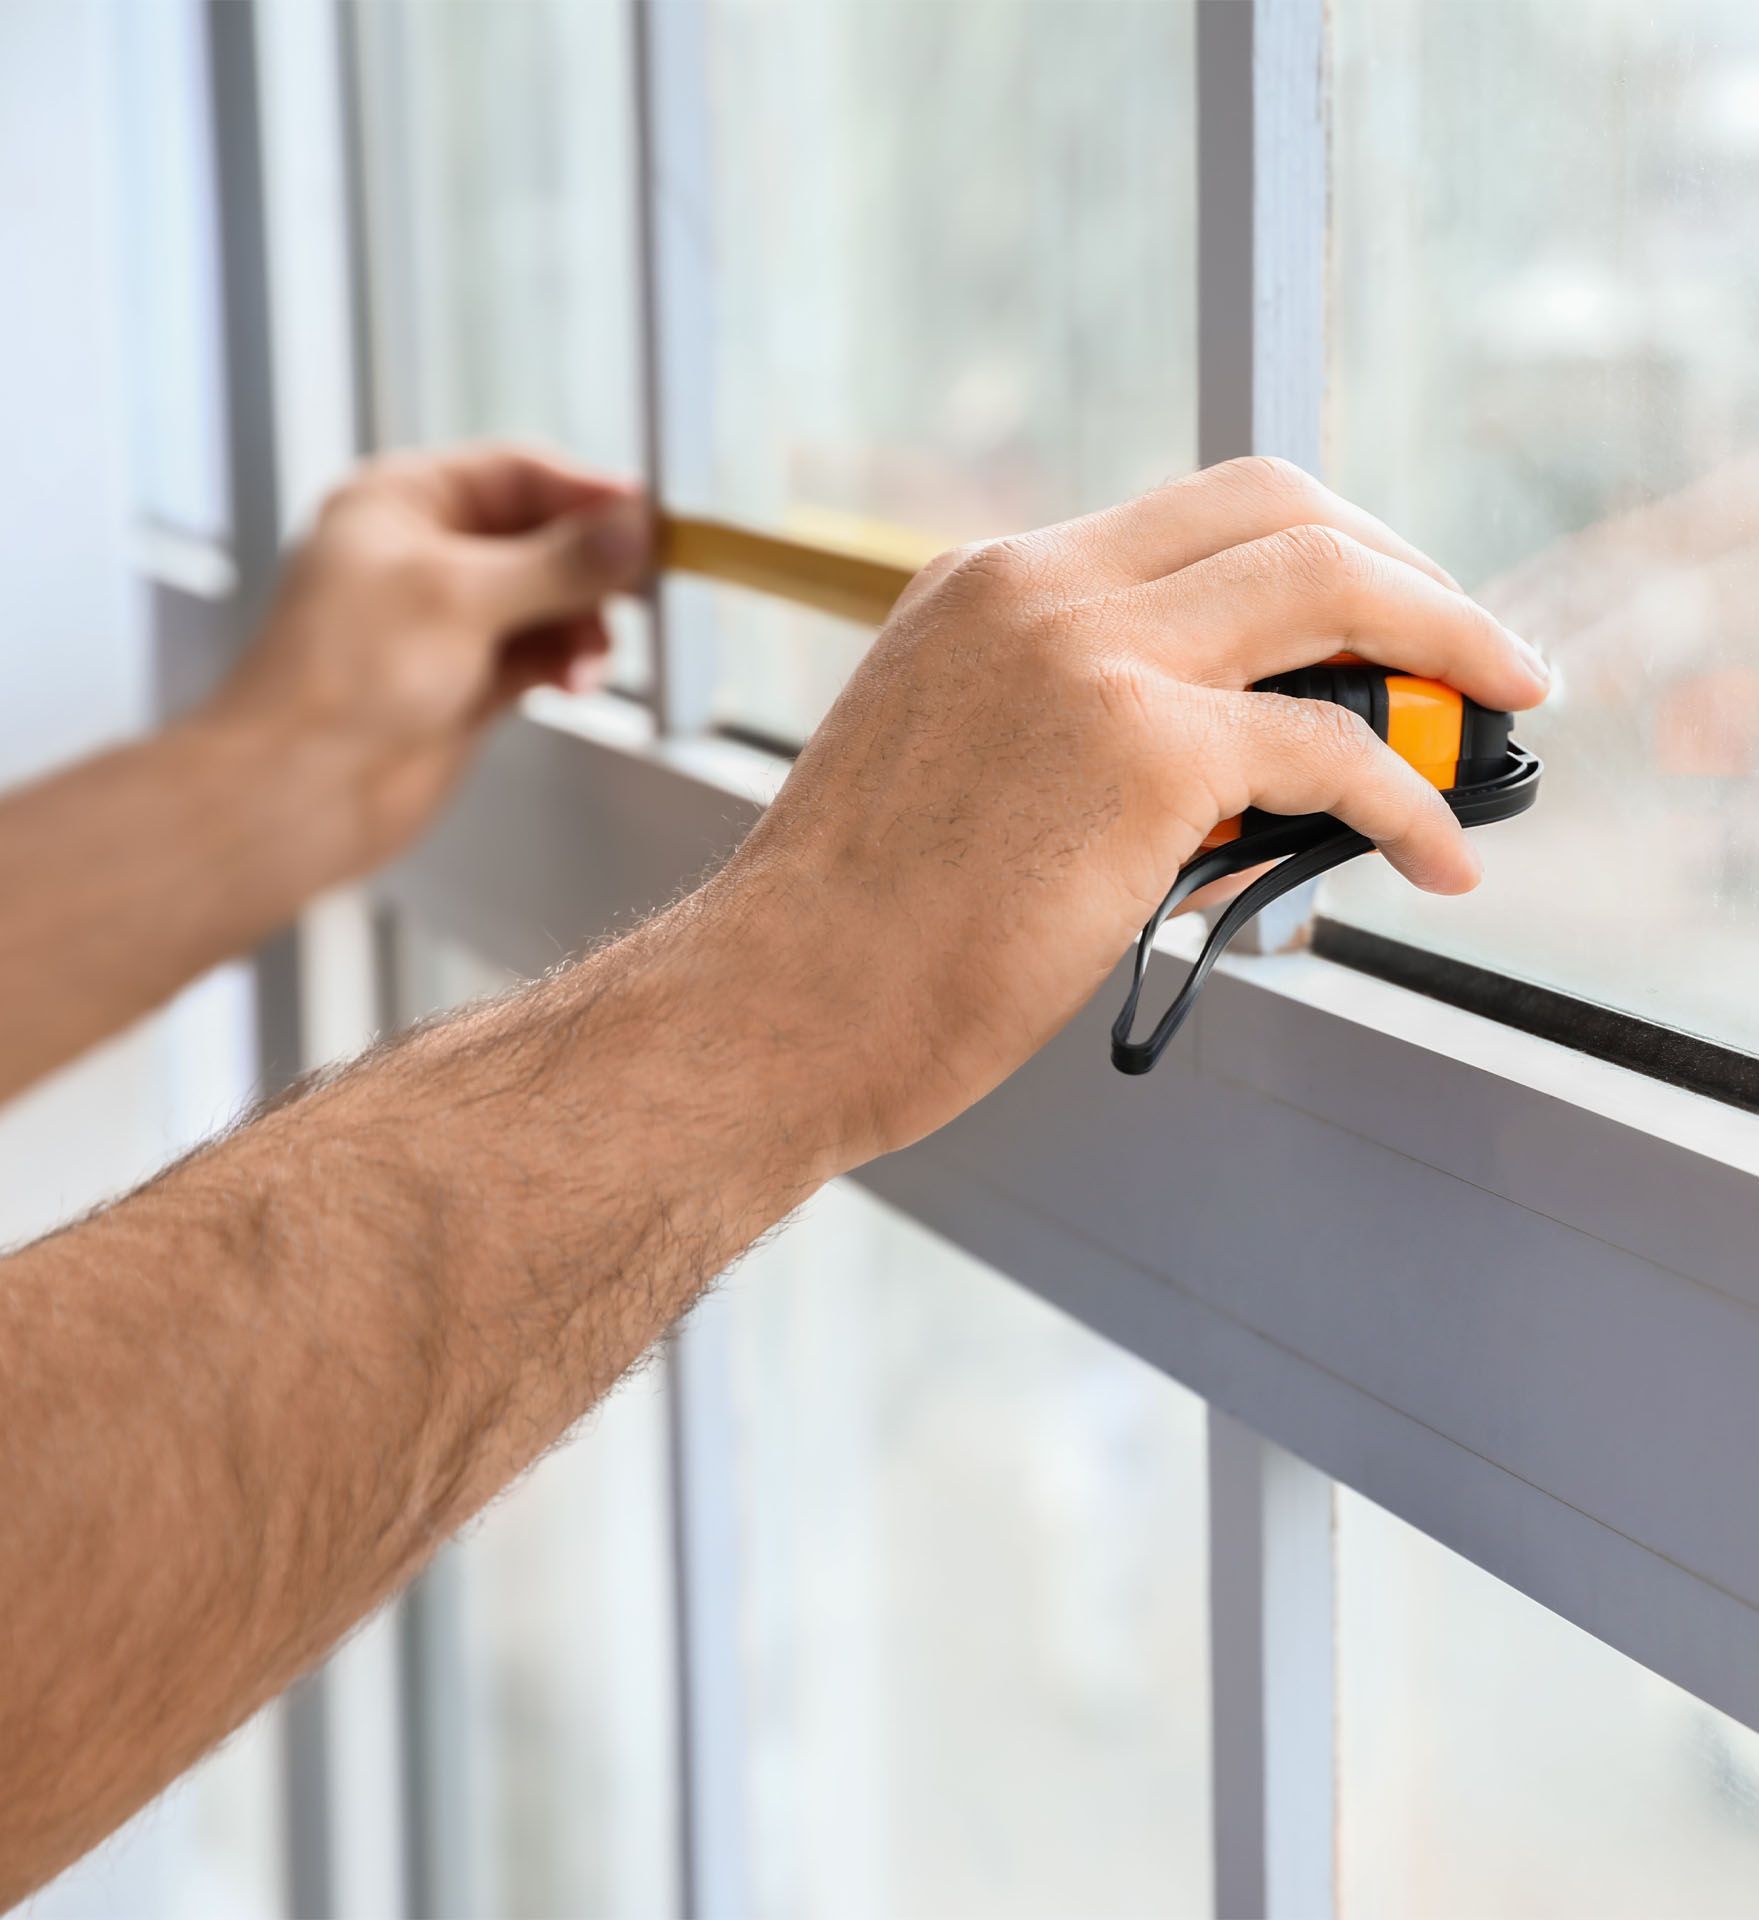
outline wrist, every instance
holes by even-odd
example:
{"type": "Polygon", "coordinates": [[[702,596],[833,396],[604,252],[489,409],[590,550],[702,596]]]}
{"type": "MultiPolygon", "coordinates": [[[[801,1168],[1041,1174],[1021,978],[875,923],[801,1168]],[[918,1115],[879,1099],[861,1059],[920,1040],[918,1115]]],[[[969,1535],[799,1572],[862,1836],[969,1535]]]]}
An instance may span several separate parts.
{"type": "Polygon", "coordinates": [[[775,1218],[881,1150],[869,1109],[868,1082],[848,1038],[859,1014],[840,989],[819,928],[801,916],[774,877],[729,869],[565,978],[579,997],[604,1007],[619,1036],[617,1055],[641,1063],[644,1102],[665,1122],[702,1135],[705,1172],[739,1186],[749,1178],[776,1187],[781,1202],[775,1218]],[[731,1167],[715,1171],[717,1140],[729,1146],[731,1167]],[[626,1049],[632,1031],[643,1037],[626,1049]]]}
{"type": "Polygon", "coordinates": [[[361,782],[337,744],[273,713],[228,698],[224,691],[165,730],[163,740],[203,803],[224,810],[229,838],[247,855],[252,894],[261,893],[272,920],[290,918],[312,896],[357,870],[360,810],[352,797],[361,782]]]}

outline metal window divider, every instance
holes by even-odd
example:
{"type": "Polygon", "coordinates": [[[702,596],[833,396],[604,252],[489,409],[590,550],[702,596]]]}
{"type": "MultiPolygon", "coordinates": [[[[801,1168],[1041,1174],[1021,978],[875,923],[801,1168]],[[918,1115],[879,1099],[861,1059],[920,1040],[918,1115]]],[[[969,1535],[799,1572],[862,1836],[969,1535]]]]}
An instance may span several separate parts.
{"type": "MultiPolygon", "coordinates": [[[[665,1350],[674,1609],[679,1887],[682,1909],[693,1920],[735,1920],[749,1911],[752,1894],[745,1844],[743,1667],[738,1622],[736,1456],[724,1303],[709,1299],[672,1331],[665,1350]]],[[[645,475],[652,499],[704,497],[713,478],[713,274],[703,239],[713,215],[708,0],[627,0],[632,55],[645,475]]],[[[700,733],[713,717],[716,658],[713,602],[704,584],[661,575],[651,591],[652,711],[661,738],[700,733]]]]}
{"type": "MultiPolygon", "coordinates": [[[[392,1605],[396,1778],[392,1815],[403,1912],[415,1920],[485,1911],[489,1879],[478,1753],[472,1741],[463,1565],[448,1545],[392,1605]]],[[[407,143],[410,129],[408,21],[400,8],[384,8],[364,17],[357,0],[331,0],[331,77],[341,149],[340,245],[350,390],[346,427],[352,453],[364,456],[413,432],[411,379],[419,379],[418,341],[410,335],[408,302],[393,311],[399,335],[384,361],[386,317],[375,311],[371,264],[387,241],[397,247],[396,262],[406,276],[413,276],[421,239],[393,219],[379,219],[367,141],[368,30],[378,57],[371,70],[396,141],[407,143]]],[[[370,1029],[392,1032],[430,1009],[416,982],[408,916],[398,905],[361,894],[347,904],[351,925],[341,930],[343,943],[370,948],[370,959],[350,967],[359,1021],[370,1029]]],[[[333,949],[313,955],[316,965],[333,965],[339,956],[333,949]]]]}
{"type": "MultiPolygon", "coordinates": [[[[226,426],[224,468],[235,576],[229,635],[233,648],[242,647],[272,582],[280,533],[258,44],[256,0],[204,0],[212,137],[214,146],[223,351],[220,371],[226,426]]],[[[326,1798],[327,1709],[321,1674],[302,1680],[281,1703],[282,1830],[287,1910],[309,1920],[326,1920],[332,1911],[331,1837],[326,1798]]],[[[270,1094],[297,1076],[301,1058],[299,955],[291,930],[265,943],[254,960],[259,1085],[270,1094]]]]}
{"type": "MultiPolygon", "coordinates": [[[[357,199],[359,160],[350,7],[311,9],[282,0],[204,0],[217,195],[228,494],[234,586],[227,614],[231,645],[244,645],[272,588],[289,512],[363,447],[366,421],[365,288],[357,199]],[[284,147],[314,132],[341,143],[335,219],[309,219],[311,196],[327,188],[284,147]],[[282,432],[281,408],[300,406],[300,432],[282,432]]],[[[282,1830],[286,1911],[309,1920],[353,1910],[411,1909],[419,1889],[405,1861],[406,1752],[395,1703],[375,1696],[396,1684],[393,1668],[373,1671],[368,1632],[352,1641],[342,1660],[303,1679],[282,1705],[282,1830]],[[352,1805],[365,1785],[371,1816],[352,1805]]],[[[315,903],[254,962],[262,1090],[277,1091],[303,1071],[364,1042],[377,1024],[384,982],[374,949],[371,908],[357,890],[315,903]]]]}
{"type": "MultiPolygon", "coordinates": [[[[1268,1920],[1324,1920],[1336,1910],[1335,1487],[1329,1479],[1211,1405],[1208,1428],[1209,1548],[1214,1903],[1221,1920],[1248,1914],[1268,1920]]],[[[1197,0],[1199,459],[1204,465],[1246,454],[1277,454],[1316,472],[1320,464],[1325,361],[1324,271],[1328,190],[1325,0],[1197,0]]],[[[1312,886],[1288,896],[1273,924],[1254,929],[1259,950],[1274,950],[1298,935],[1313,911],[1312,886]]]]}

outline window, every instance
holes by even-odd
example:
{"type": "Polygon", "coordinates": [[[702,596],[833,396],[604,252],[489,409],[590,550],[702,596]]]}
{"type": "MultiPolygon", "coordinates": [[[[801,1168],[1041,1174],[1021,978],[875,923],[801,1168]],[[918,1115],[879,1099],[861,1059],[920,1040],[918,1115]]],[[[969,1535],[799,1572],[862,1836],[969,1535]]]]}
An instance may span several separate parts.
{"type": "MultiPolygon", "coordinates": [[[[832,1189],[733,1278],[654,1366],[448,1555],[405,1617],[400,1771],[410,1910],[1330,1914],[1738,1909],[1758,1841],[1759,1579],[1747,1464],[1759,1448],[1759,1288],[1750,1267],[1759,1119],[1306,954],[1230,960],[1156,1076],[1126,1085],[1106,1067],[1104,999],[954,1127],[832,1189]]],[[[1528,730],[1552,766],[1540,812],[1487,840],[1492,878],[1474,902],[1427,902],[1364,863],[1331,887],[1330,913],[1739,1045],[1754,1040],[1738,964],[1752,935],[1750,654],[1741,625],[1750,276],[1740,246],[1759,38],[1736,6],[1362,0],[963,0],[960,6],[793,0],[383,4],[347,8],[357,86],[355,334],[377,442],[533,432],[612,466],[657,452],[668,506],[825,537],[963,539],[1083,510],[1205,458],[1257,450],[1317,461],[1418,538],[1558,655],[1561,696],[1528,730]]],[[[528,701],[441,829],[375,889],[409,1012],[541,966],[684,886],[736,836],[832,694],[866,637],[729,591],[668,582],[653,647],[623,654],[620,699],[528,701]]],[[[215,1866],[244,1906],[272,1851],[242,1819],[244,1866],[215,1866]]]]}
{"type": "Polygon", "coordinates": [[[514,1914],[660,1914],[678,1911],[675,1789],[664,1409],[661,1377],[650,1371],[622,1385],[576,1436],[501,1502],[454,1549],[461,1602],[459,1621],[468,1803],[474,1822],[475,1869],[486,1911],[514,1914]]]}
{"type": "Polygon", "coordinates": [[[741,1509],[740,1595],[753,1910],[769,1915],[957,1913],[966,1917],[1209,1912],[1204,1440],[1202,1406],[1193,1396],[853,1187],[835,1187],[726,1283],[741,1509]]]}
{"type": "Polygon", "coordinates": [[[1544,794],[1531,820],[1484,835],[1487,883],[1466,903],[1431,901],[1364,861],[1330,885],[1329,912],[1749,1050],[1759,1046],[1749,961],[1759,924],[1759,650],[1746,609],[1759,532],[1758,281],[1744,234],[1759,175],[1759,16],[1749,6],[1706,0],[1660,8],[1619,0],[1579,8],[1506,0],[1459,8],[1442,0],[1347,0],[1336,8],[1330,477],[1417,540],[1552,656],[1561,677],[1556,695],[1520,732],[1548,760],[1544,794]]]}
{"type": "MultiPolygon", "coordinates": [[[[1000,0],[876,7],[867,0],[709,0],[700,44],[667,45],[667,8],[654,10],[661,57],[702,63],[707,106],[706,211],[679,206],[699,254],[699,337],[709,418],[673,422],[676,436],[704,438],[676,504],[786,531],[859,539],[895,525],[945,544],[1012,531],[1097,507],[1191,466],[1195,460],[1192,10],[1188,0],[1114,0],[1103,6],[1000,0]]],[[[867,641],[860,631],[729,595],[718,609],[718,717],[787,740],[810,732],[867,641]]]]}
{"type": "MultiPolygon", "coordinates": [[[[1548,1661],[1581,1658],[1582,1691],[1634,1752],[1597,1778],[1666,1782],[1670,1811],[1632,1855],[1629,1882],[1721,1897],[1742,1859],[1741,1817],[1721,1817],[1645,1699],[1738,1749],[1746,1736],[1672,1681],[1753,1721],[1759,1702],[1737,1677],[1758,1597],[1715,1373],[1759,1357],[1759,1295],[1732,1265],[1759,1148],[1740,1115],[1393,992],[1309,955],[1230,966],[1160,1076],[1124,1091],[1106,1072],[1101,1008],[953,1129],[861,1177],[896,1213],[839,1189],[728,1286],[676,1391],[715,1431],[704,1485],[718,1553],[680,1576],[702,1615],[738,1614],[716,1674],[685,1676],[686,1741],[705,1744],[716,1840],[692,1867],[775,1912],[841,1911],[856,1880],[880,1910],[1265,1909],[1410,1912],[1451,1872],[1489,1898],[1511,1875],[1564,1901],[1584,1827],[1564,1794],[1543,1830],[1494,1787],[1494,1750],[1461,1740],[1445,1780],[1417,1762],[1471,1691],[1452,1669],[1405,1659],[1404,1549],[1462,1569],[1449,1646],[1493,1668],[1512,1723],[1548,1661]],[[1133,1590],[1177,1625],[1152,1655],[1123,1630],[1088,1631],[1133,1590]],[[1131,1705],[1100,1713],[1101,1645],[1129,1654],[1131,1705]],[[1602,1634],[1547,1652],[1546,1614],[1497,1575],[1602,1634]],[[1214,1873],[1171,1821],[1210,1803],[1214,1873]],[[1192,1430],[1202,1399],[1232,1413],[1221,1453],[1192,1430]],[[1627,1413],[1640,1380],[1664,1406],[1634,1448],[1627,1413]],[[1068,1833],[1104,1818],[1113,1844],[1069,1851],[1068,1833]],[[1038,1604],[1067,1638],[1033,1639],[1021,1622],[1038,1604]],[[1095,1332],[1186,1384],[1163,1389],[1095,1332]],[[1226,1767],[1189,1736],[1198,1701],[1226,1767]],[[1209,1682],[1186,1659],[1207,1614],[1209,1682]]],[[[1681,196],[1618,128],[1529,191],[1472,108],[1498,85],[1554,101],[1571,59],[1615,57],[1630,121],[1663,89],[1636,76],[1637,13],[1486,11],[1496,63],[1444,9],[1314,5],[899,7],[711,0],[645,9],[647,349],[668,504],[784,531],[878,540],[896,526],[950,541],[1082,510],[1194,461],[1257,448],[1316,460],[1326,414],[1331,472],[1477,582],[1665,480],[1654,390],[1621,397],[1629,428],[1609,449],[1583,409],[1612,384],[1492,381],[1463,286],[1567,220],[1567,194],[1604,196],[1578,244],[1629,247],[1630,205],[1681,196]],[[1245,227],[1257,279],[1234,272],[1245,227]]],[[[774,768],[709,736],[798,739],[830,699],[866,636],[684,582],[667,589],[667,660],[710,681],[686,719],[689,767],[592,710],[538,706],[456,838],[397,877],[392,897],[526,967],[698,873],[774,768]],[[622,823],[618,872],[588,871],[548,825],[557,809],[622,823]],[[487,876],[470,850],[519,848],[487,876]]],[[[1619,998],[1587,948],[1540,968],[1523,921],[1495,907],[1504,879],[1611,817],[1581,768],[1640,770],[1575,730],[1582,681],[1565,657],[1563,696],[1534,739],[1554,765],[1543,814],[1491,841],[1493,884],[1440,945],[1619,998]]],[[[1426,939],[1460,903],[1410,900],[1365,871],[1334,892],[1330,909],[1426,939]]]]}
{"type": "Polygon", "coordinates": [[[214,536],[224,533],[223,410],[207,372],[217,356],[220,323],[212,146],[203,109],[210,78],[199,7],[191,0],[163,0],[153,7],[113,7],[113,35],[106,48],[114,115],[114,163],[120,220],[122,293],[134,323],[122,331],[133,504],[144,519],[187,535],[214,536]]]}
{"type": "Polygon", "coordinates": [[[1339,1506],[1340,1788],[1342,1909],[1347,1915],[1504,1916],[1738,1915],[1750,1911],[1759,1857],[1759,1734],[1711,1710],[1372,1506],[1345,1493],[1339,1506]]]}
{"type": "MultiPolygon", "coordinates": [[[[503,435],[554,444],[612,472],[636,473],[642,461],[629,8],[604,1],[526,0],[512,8],[496,0],[389,0],[350,11],[360,70],[375,432],[384,445],[503,435]]],[[[646,621],[623,608],[615,613],[614,680],[634,688],[646,683],[646,621]]]]}

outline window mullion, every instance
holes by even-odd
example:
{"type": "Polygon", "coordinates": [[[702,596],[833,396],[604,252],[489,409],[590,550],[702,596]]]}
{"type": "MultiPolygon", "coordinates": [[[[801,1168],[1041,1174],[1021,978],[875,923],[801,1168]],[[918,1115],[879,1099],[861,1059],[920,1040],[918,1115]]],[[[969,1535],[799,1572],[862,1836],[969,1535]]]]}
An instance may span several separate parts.
{"type": "MultiPolygon", "coordinates": [[[[233,650],[242,644],[270,591],[281,536],[270,314],[269,270],[260,103],[257,8],[246,0],[207,0],[205,11],[211,136],[214,148],[221,303],[225,481],[235,581],[226,636],[233,650]]],[[[323,1680],[314,1675],[289,1692],[280,1706],[283,1785],[281,1816],[288,1910],[320,1920],[333,1911],[332,1843],[324,1777],[327,1718],[323,1680]]],[[[296,939],[290,931],[268,941],[253,959],[259,1084],[271,1093],[298,1075],[301,1054],[299,958],[296,939]]]]}
{"type": "MultiPolygon", "coordinates": [[[[736,1611],[738,1524],[732,1448],[733,1424],[723,1308],[712,1298],[696,1308],[669,1341],[667,1373],[678,1705],[680,1842],[684,1909],[701,1920],[743,1913],[748,1905],[743,1769],[745,1727],[736,1611]]],[[[714,284],[708,236],[713,218],[707,0],[631,0],[638,169],[644,433],[647,483],[656,502],[702,504],[712,499],[714,284]]],[[[711,590],[702,581],[670,576],[658,580],[652,597],[653,713],[663,735],[698,733],[711,723],[716,661],[711,590]]]]}
{"type": "Polygon", "coordinates": [[[1204,465],[1249,453],[1276,454],[1315,471],[1320,466],[1324,387],[1324,281],[1329,162],[1324,85],[1324,0],[1198,0],[1199,289],[1199,454],[1204,465]]]}
{"type": "Polygon", "coordinates": [[[1267,1920],[1326,1920],[1335,1912],[1335,1486],[1328,1477],[1212,1407],[1209,1420],[1210,1566],[1216,1913],[1264,1915],[1267,1920]]]}
{"type": "MultiPolygon", "coordinates": [[[[654,500],[702,502],[710,496],[713,461],[713,269],[707,240],[712,214],[711,124],[708,93],[706,0],[631,0],[639,218],[645,474],[654,500]]],[[[651,601],[653,659],[652,704],[662,734],[701,732],[710,722],[716,674],[712,598],[703,583],[668,579],[657,581],[651,601]]]]}
{"type": "MultiPolygon", "coordinates": [[[[1324,275],[1327,197],[1324,0],[1197,0],[1199,363],[1199,453],[1204,464],[1252,453],[1280,455],[1315,471],[1320,464],[1324,376],[1324,275]]],[[[1217,1411],[1210,1420],[1211,1688],[1216,1912],[1324,1916],[1335,1907],[1332,1485],[1326,1478],[1217,1411]]],[[[1294,943],[1314,910],[1311,886],[1291,894],[1248,944],[1266,952],[1294,943]]]]}
{"type": "Polygon", "coordinates": [[[736,1920],[750,1909],[744,1769],[747,1734],[739,1612],[740,1517],[727,1296],[705,1298],[674,1331],[666,1348],[676,1630],[683,1908],[696,1920],[736,1920]]]}

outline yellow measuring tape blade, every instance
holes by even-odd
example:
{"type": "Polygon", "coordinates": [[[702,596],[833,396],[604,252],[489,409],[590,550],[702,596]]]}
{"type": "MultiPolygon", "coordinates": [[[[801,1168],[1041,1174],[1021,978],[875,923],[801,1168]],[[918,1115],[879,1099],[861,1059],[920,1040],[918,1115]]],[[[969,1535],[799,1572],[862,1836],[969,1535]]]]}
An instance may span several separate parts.
{"type": "Polygon", "coordinates": [[[909,579],[940,548],[931,540],[889,528],[867,530],[865,537],[847,543],[760,532],[731,523],[689,516],[661,515],[657,561],[662,570],[692,574],[780,598],[870,626],[882,625],[909,579]]]}

